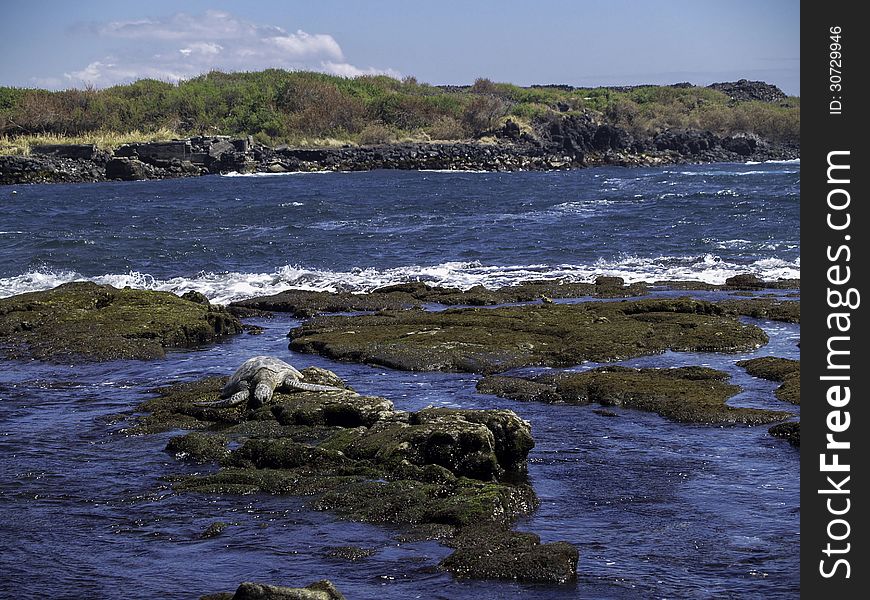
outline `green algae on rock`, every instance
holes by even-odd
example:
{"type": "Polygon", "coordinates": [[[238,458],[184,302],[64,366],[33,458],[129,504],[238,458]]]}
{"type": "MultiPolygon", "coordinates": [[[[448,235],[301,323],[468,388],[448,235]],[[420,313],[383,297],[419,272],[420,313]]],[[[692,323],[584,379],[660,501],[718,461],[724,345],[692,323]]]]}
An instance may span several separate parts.
{"type": "Polygon", "coordinates": [[[463,371],[489,374],[525,366],[568,366],[587,361],[614,361],[671,350],[682,351],[744,351],[759,347],[768,341],[765,332],[725,314],[717,304],[685,298],[607,302],[589,302],[569,305],[549,304],[483,309],[453,309],[435,313],[416,310],[378,313],[374,315],[319,317],[291,331],[290,349],[300,352],[317,353],[334,359],[375,364],[409,371],[463,371]]]}
{"type": "Polygon", "coordinates": [[[619,277],[598,277],[594,283],[581,283],[552,280],[531,281],[492,290],[479,285],[466,290],[456,288],[431,286],[420,282],[397,284],[379,288],[367,293],[333,292],[301,290],[287,290],[277,294],[233,302],[230,306],[231,310],[250,310],[288,312],[298,317],[308,317],[323,313],[348,312],[367,312],[418,308],[425,304],[480,306],[540,301],[558,298],[594,297],[605,298],[621,298],[647,294],[646,284],[639,283],[628,285],[619,277]]]}
{"type": "Polygon", "coordinates": [[[0,349],[9,358],[32,358],[51,361],[104,361],[120,359],[153,359],[163,357],[167,349],[192,347],[216,341],[225,336],[240,333],[243,325],[223,308],[184,299],[168,292],[122,289],[86,282],[73,282],[45,291],[27,293],[0,300],[0,349]]]}
{"type": "MultiPolygon", "coordinates": [[[[520,516],[529,514],[540,504],[533,489],[523,481],[528,453],[534,445],[530,425],[510,410],[476,410],[429,408],[416,412],[396,411],[388,399],[358,395],[351,390],[332,392],[276,392],[270,402],[253,410],[243,405],[221,409],[200,406],[196,403],[216,397],[225,378],[213,378],[158,389],[159,396],[141,404],[138,411],[151,413],[140,417],[133,431],[150,432],[180,427],[196,430],[170,440],[166,450],[184,459],[216,461],[221,469],[211,474],[170,477],[177,492],[250,494],[267,493],[310,497],[310,508],[330,511],[347,520],[402,526],[435,537],[455,538],[458,558],[441,566],[462,577],[503,577],[513,572],[520,580],[562,582],[575,580],[578,551],[568,543],[541,544],[536,537],[511,531],[509,526],[520,516]],[[479,542],[473,548],[463,541],[481,538],[468,533],[481,526],[498,526],[499,559],[479,552],[479,542]],[[503,559],[515,566],[496,566],[503,559]],[[230,450],[228,440],[237,442],[230,450]]],[[[333,372],[303,368],[304,381],[346,386],[333,372]]]]}
{"type": "Polygon", "coordinates": [[[447,543],[457,549],[439,564],[459,578],[520,580],[525,582],[566,583],[570,579],[562,579],[566,573],[576,572],[579,555],[576,547],[564,542],[542,543],[536,534],[510,531],[497,525],[489,525],[476,528],[467,528],[447,543]]]}
{"type": "Polygon", "coordinates": [[[744,299],[730,299],[721,301],[717,303],[725,314],[730,314],[790,323],[800,323],[800,300],[784,300],[776,298],[746,298],[744,299]]]}
{"type": "Polygon", "coordinates": [[[552,403],[580,404],[597,403],[653,412],[677,422],[707,424],[760,424],[781,421],[791,415],[785,412],[750,408],[729,407],[726,402],[741,389],[737,386],[727,383],[727,373],[704,367],[686,367],[665,369],[649,368],[639,369],[615,366],[574,373],[547,374],[530,378],[495,376],[484,377],[477,385],[478,391],[518,400],[552,403]]]}
{"type": "Polygon", "coordinates": [[[800,361],[775,357],[760,357],[736,362],[738,366],[744,367],[749,375],[773,381],[782,382],[781,386],[775,392],[776,397],[784,401],[800,405],[800,361]]]}

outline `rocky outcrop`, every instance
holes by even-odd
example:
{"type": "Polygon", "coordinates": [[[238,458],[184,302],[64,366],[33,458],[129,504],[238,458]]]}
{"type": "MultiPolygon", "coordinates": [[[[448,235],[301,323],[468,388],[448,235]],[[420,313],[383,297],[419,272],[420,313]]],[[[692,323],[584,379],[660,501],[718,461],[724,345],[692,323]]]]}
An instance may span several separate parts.
{"type": "Polygon", "coordinates": [[[122,359],[151,359],[163,357],[167,349],[191,347],[216,341],[225,336],[242,332],[242,326],[238,319],[220,307],[191,302],[171,293],[117,288],[86,282],[73,282],[47,291],[27,293],[0,300],[0,351],[10,358],[30,358],[52,361],[102,361],[122,359]]]}
{"type": "Polygon", "coordinates": [[[91,160],[74,159],[40,155],[24,156],[0,156],[0,185],[6,185],[26,183],[65,183],[105,181],[105,165],[91,160]]]}
{"type": "Polygon", "coordinates": [[[301,588],[295,588],[249,582],[242,582],[234,593],[219,593],[202,596],[200,600],[345,600],[345,596],[328,580],[322,580],[301,588]]]}
{"type": "Polygon", "coordinates": [[[677,422],[708,424],[761,424],[779,421],[790,416],[787,412],[747,408],[736,408],[727,405],[728,399],[740,391],[739,387],[728,383],[728,373],[702,367],[686,367],[666,369],[645,368],[640,369],[613,366],[597,368],[581,373],[568,372],[527,378],[495,376],[486,377],[479,382],[477,388],[479,392],[524,401],[535,401],[548,403],[583,404],[596,403],[653,412],[677,422]]]}
{"type": "Polygon", "coordinates": [[[767,342],[767,336],[758,327],[741,323],[716,304],[687,298],[568,304],[544,304],[486,309],[457,309],[434,312],[418,311],[384,312],[374,315],[319,317],[291,331],[291,349],[298,352],[317,353],[334,359],[361,362],[414,371],[438,370],[483,373],[494,373],[525,366],[571,366],[587,361],[604,362],[663,352],[668,349],[679,351],[739,351],[753,349],[767,342]]]}
{"type": "Polygon", "coordinates": [[[148,165],[136,159],[121,157],[116,157],[108,161],[105,170],[105,178],[111,180],[119,180],[128,181],[143,180],[151,178],[155,175],[154,169],[148,165]]]}
{"type": "Polygon", "coordinates": [[[738,361],[737,365],[745,368],[751,376],[783,383],[775,392],[776,397],[781,400],[800,405],[800,361],[775,357],[760,357],[753,359],[738,361]]]}
{"type": "Polygon", "coordinates": [[[794,446],[800,448],[800,422],[786,422],[773,426],[768,430],[770,435],[777,438],[784,439],[794,446]]]}
{"type": "Polygon", "coordinates": [[[310,317],[321,313],[394,310],[420,307],[425,304],[480,306],[581,297],[616,298],[637,296],[647,293],[645,284],[626,285],[623,279],[616,277],[598,277],[594,283],[580,283],[557,280],[545,280],[504,287],[493,290],[478,285],[466,290],[455,288],[432,286],[418,282],[391,285],[362,294],[343,292],[334,293],[303,290],[290,290],[271,295],[234,302],[230,305],[230,310],[255,310],[275,312],[288,312],[298,317],[310,317]]]}
{"type": "Polygon", "coordinates": [[[747,101],[778,102],[787,98],[786,94],[781,91],[777,86],[760,81],[750,81],[745,79],[741,79],[735,82],[731,82],[713,83],[707,87],[721,92],[729,96],[732,101],[742,102],[747,101]]]}
{"type": "Polygon", "coordinates": [[[543,544],[536,535],[511,531],[511,523],[539,506],[534,490],[525,481],[526,459],[534,444],[529,424],[510,410],[470,410],[429,408],[416,412],[396,411],[389,399],[358,395],[333,373],[322,369],[303,368],[303,382],[342,386],[346,391],[276,393],[266,405],[251,410],[244,406],[218,408],[202,405],[217,397],[226,378],[209,378],[156,390],[159,395],[138,406],[139,417],[130,432],[147,433],[183,428],[194,431],[171,439],[165,449],[180,460],[219,463],[217,472],[172,477],[177,492],[216,493],[264,493],[306,496],[311,509],[327,510],[348,520],[399,526],[418,539],[442,539],[456,550],[441,566],[459,577],[516,579],[520,581],[562,583],[576,579],[578,551],[566,542],[543,544]]]}

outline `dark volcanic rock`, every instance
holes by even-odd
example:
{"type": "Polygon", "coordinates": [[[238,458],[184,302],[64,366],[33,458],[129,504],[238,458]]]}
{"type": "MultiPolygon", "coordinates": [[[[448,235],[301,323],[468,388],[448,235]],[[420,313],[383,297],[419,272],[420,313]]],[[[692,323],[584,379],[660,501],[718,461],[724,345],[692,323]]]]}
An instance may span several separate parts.
{"type": "Polygon", "coordinates": [[[764,281],[754,274],[748,273],[746,274],[740,274],[727,278],[725,282],[726,287],[741,290],[752,290],[763,289],[766,285],[764,281]]]}
{"type": "Polygon", "coordinates": [[[787,441],[794,446],[800,447],[800,422],[785,422],[772,427],[767,431],[773,436],[787,441]]]}
{"type": "Polygon", "coordinates": [[[497,526],[488,526],[465,530],[448,543],[457,549],[441,562],[440,566],[460,578],[516,580],[531,583],[567,583],[575,580],[579,554],[576,546],[563,542],[541,544],[539,536],[529,533],[514,532],[497,526]]]}
{"type": "Polygon", "coordinates": [[[136,159],[117,157],[110,159],[106,165],[105,173],[106,179],[114,179],[127,181],[144,180],[149,178],[153,172],[142,162],[136,159]]]}
{"type": "Polygon", "coordinates": [[[51,156],[0,156],[0,185],[4,185],[24,183],[71,182],[92,182],[105,180],[105,170],[103,165],[95,161],[63,158],[51,156]]]}
{"type": "Polygon", "coordinates": [[[427,303],[454,306],[458,305],[481,306],[537,301],[544,299],[572,298],[589,296],[605,298],[629,297],[647,294],[646,286],[642,284],[625,285],[623,279],[616,277],[598,277],[594,284],[565,282],[560,280],[533,281],[492,290],[477,285],[467,290],[445,287],[435,287],[419,282],[403,283],[376,289],[369,293],[323,292],[300,290],[288,290],[277,294],[233,302],[230,309],[252,309],[262,311],[287,312],[299,317],[310,317],[321,313],[340,312],[369,312],[415,308],[427,303]]]}
{"type": "Polygon", "coordinates": [[[234,594],[226,593],[213,594],[201,597],[201,600],[345,600],[344,596],[329,580],[322,580],[301,588],[293,588],[249,582],[241,583],[234,594]]]}
{"type": "Polygon", "coordinates": [[[170,293],[116,288],[85,282],[73,282],[47,291],[27,293],[0,300],[0,348],[9,358],[31,358],[56,361],[101,361],[123,359],[150,359],[163,357],[167,348],[191,347],[216,341],[225,336],[242,332],[241,322],[222,308],[201,305],[180,298],[170,293]]]}
{"type": "Polygon", "coordinates": [[[372,549],[362,548],[354,546],[338,546],[338,547],[327,548],[326,555],[331,558],[336,558],[353,561],[359,560],[373,555],[377,552],[372,549]]]}
{"type": "Polygon", "coordinates": [[[743,78],[736,82],[730,82],[714,83],[706,87],[725,93],[734,101],[749,101],[778,102],[788,97],[776,86],[760,81],[750,81],[743,78]]]}
{"type": "MultiPolygon", "coordinates": [[[[330,511],[348,520],[404,526],[420,537],[455,538],[458,558],[444,566],[462,577],[507,577],[528,581],[562,582],[574,578],[578,551],[568,544],[541,544],[535,535],[510,533],[509,526],[519,516],[528,514],[539,505],[533,489],[523,481],[528,452],[534,445],[529,425],[509,410],[469,410],[428,408],[415,413],[396,411],[387,399],[357,395],[353,391],[276,393],[267,405],[250,411],[243,406],[217,408],[200,405],[217,397],[225,378],[211,378],[161,389],[158,396],[143,403],[137,411],[150,413],[139,418],[135,431],[150,432],[181,427],[200,430],[172,439],[166,449],[184,458],[216,460],[222,468],[215,473],[174,477],[176,491],[204,493],[266,493],[308,496],[310,508],[330,511]],[[489,534],[474,534],[480,528],[500,534],[492,540],[492,554],[482,552],[482,542],[489,534]],[[228,452],[228,438],[242,443],[228,452]]],[[[302,369],[306,381],[345,385],[336,375],[323,369],[302,369]]]]}
{"type": "Polygon", "coordinates": [[[527,379],[523,378],[496,376],[485,377],[477,384],[478,391],[518,400],[573,404],[599,403],[608,406],[616,406],[654,412],[677,422],[712,424],[758,424],[775,422],[788,417],[790,413],[748,408],[734,408],[727,405],[727,400],[741,390],[738,386],[727,383],[728,375],[723,372],[701,367],[687,367],[667,369],[637,369],[615,366],[603,367],[580,373],[549,374],[527,379]]]}
{"type": "Polygon", "coordinates": [[[335,359],[376,364],[404,370],[430,371],[435,370],[493,373],[530,365],[568,366],[587,361],[610,361],[663,352],[668,349],[683,351],[736,351],[753,349],[767,342],[767,337],[760,329],[724,315],[724,311],[716,304],[684,298],[669,300],[643,300],[616,302],[590,302],[570,305],[552,304],[486,309],[455,309],[434,313],[415,310],[349,317],[319,317],[291,331],[291,349],[298,352],[314,352],[335,359]]]}
{"type": "Polygon", "coordinates": [[[721,140],[721,144],[724,149],[744,157],[749,157],[754,153],[760,142],[759,138],[755,136],[746,134],[727,137],[721,140]]]}
{"type": "Polygon", "coordinates": [[[784,300],[773,298],[753,298],[749,299],[741,299],[725,300],[718,303],[724,314],[746,316],[759,319],[766,319],[791,323],[800,323],[800,302],[795,300],[784,300]]]}

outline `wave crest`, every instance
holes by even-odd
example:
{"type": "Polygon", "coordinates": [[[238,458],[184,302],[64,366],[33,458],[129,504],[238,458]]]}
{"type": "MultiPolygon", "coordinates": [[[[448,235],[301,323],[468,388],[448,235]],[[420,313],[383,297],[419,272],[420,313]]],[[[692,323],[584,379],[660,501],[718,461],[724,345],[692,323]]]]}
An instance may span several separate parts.
{"type": "Polygon", "coordinates": [[[285,265],[269,273],[201,272],[192,277],[175,277],[162,279],[136,271],[123,274],[88,276],[72,271],[29,271],[23,274],[0,279],[0,297],[48,289],[70,281],[86,280],[121,288],[128,286],[133,288],[166,291],[181,294],[191,290],[199,291],[215,302],[222,303],[294,289],[319,291],[363,293],[388,285],[410,282],[423,282],[438,286],[467,289],[477,285],[494,288],[542,279],[563,279],[574,282],[590,282],[601,275],[622,277],[627,282],[669,280],[679,281],[692,280],[720,284],[733,275],[750,272],[768,280],[800,278],[800,258],[790,261],[774,258],[765,258],[749,264],[738,264],[725,261],[712,253],[699,256],[665,256],[651,257],[623,256],[615,260],[601,259],[590,265],[484,265],[479,262],[448,262],[427,266],[416,265],[382,269],[371,267],[340,271],[311,269],[296,265],[285,265]]]}

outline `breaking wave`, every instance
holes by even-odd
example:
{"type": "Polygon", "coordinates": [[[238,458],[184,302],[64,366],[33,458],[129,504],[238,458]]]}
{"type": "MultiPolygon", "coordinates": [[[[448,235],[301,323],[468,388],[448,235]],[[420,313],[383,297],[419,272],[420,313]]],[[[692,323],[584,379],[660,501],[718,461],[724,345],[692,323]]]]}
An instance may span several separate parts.
{"type": "Polygon", "coordinates": [[[124,274],[107,274],[88,277],[74,271],[33,270],[20,275],[0,279],[0,297],[48,289],[67,282],[83,280],[120,287],[166,291],[180,294],[193,290],[201,292],[214,302],[223,303],[295,289],[336,292],[340,291],[360,293],[388,285],[409,282],[425,282],[432,285],[465,289],[478,285],[494,288],[542,279],[562,279],[574,282],[590,282],[600,275],[623,277],[626,282],[670,280],[691,280],[720,284],[733,275],[750,272],[766,280],[800,279],[800,257],[791,262],[772,257],[745,264],[728,262],[713,254],[698,256],[665,256],[651,257],[624,256],[614,260],[600,260],[588,265],[485,265],[478,262],[448,262],[427,266],[415,265],[381,269],[373,268],[357,268],[347,271],[310,269],[295,265],[285,265],[268,273],[220,272],[201,272],[191,277],[156,278],[149,274],[134,271],[124,274]]]}

